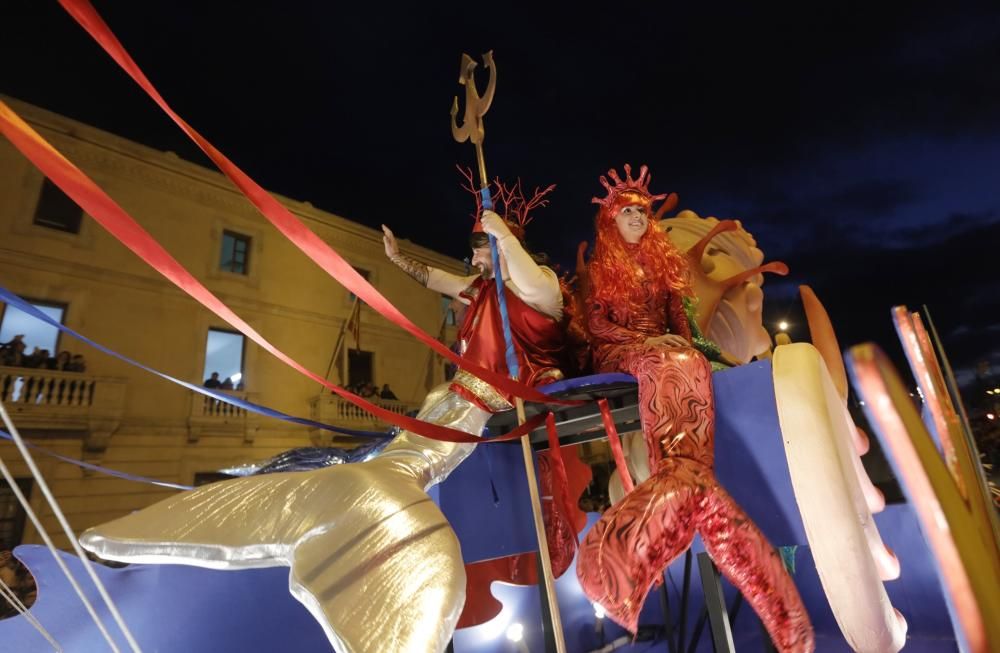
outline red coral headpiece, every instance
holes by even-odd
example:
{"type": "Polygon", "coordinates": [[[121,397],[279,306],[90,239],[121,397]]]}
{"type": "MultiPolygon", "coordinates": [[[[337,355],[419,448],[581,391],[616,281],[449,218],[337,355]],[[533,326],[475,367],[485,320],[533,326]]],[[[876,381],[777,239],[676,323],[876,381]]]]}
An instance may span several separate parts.
{"type": "Polygon", "coordinates": [[[604,199],[596,197],[592,198],[592,203],[601,205],[605,213],[612,216],[625,206],[639,204],[649,208],[653,202],[667,198],[668,194],[656,195],[651,195],[647,187],[651,180],[651,176],[646,165],[641,165],[637,180],[632,178],[630,164],[624,164],[625,180],[621,178],[615,169],[609,169],[608,175],[615,184],[610,183],[606,177],[602,175],[599,180],[608,192],[604,199]]]}
{"type": "MultiPolygon", "coordinates": [[[[548,200],[543,198],[555,189],[555,183],[542,190],[536,187],[532,199],[527,200],[523,192],[520,179],[512,186],[506,185],[497,177],[492,184],[491,192],[494,203],[494,211],[503,216],[506,223],[518,240],[523,241],[525,234],[525,227],[532,219],[531,213],[534,209],[548,205],[548,200]]],[[[469,185],[462,184],[463,188],[473,194],[476,198],[476,211],[473,215],[475,222],[473,232],[481,232],[482,228],[480,220],[483,210],[481,192],[475,186],[471,169],[456,166],[469,185]]]]}

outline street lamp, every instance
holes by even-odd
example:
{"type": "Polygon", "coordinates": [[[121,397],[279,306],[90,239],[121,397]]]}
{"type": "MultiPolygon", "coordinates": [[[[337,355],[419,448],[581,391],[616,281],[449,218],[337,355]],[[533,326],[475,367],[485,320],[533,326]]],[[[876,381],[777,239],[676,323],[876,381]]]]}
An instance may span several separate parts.
{"type": "Polygon", "coordinates": [[[604,607],[598,603],[594,602],[592,604],[594,609],[595,617],[595,633],[598,638],[598,645],[603,648],[605,644],[604,619],[606,614],[604,607]]]}

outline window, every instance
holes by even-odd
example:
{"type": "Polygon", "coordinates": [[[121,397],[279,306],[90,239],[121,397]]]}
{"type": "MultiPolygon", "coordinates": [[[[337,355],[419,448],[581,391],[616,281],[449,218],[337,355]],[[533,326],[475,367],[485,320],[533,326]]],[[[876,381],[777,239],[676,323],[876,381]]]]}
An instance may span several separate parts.
{"type": "MultiPolygon", "coordinates": [[[[36,347],[42,350],[48,350],[53,358],[58,352],[58,347],[60,332],[57,328],[46,323],[12,306],[6,306],[0,321],[0,343],[8,343],[18,335],[22,335],[25,346],[23,355],[31,355],[36,347]]],[[[53,303],[30,301],[31,305],[62,325],[64,319],[66,306],[53,303]]]]}
{"type": "Polygon", "coordinates": [[[205,365],[203,376],[206,380],[212,377],[212,373],[217,373],[221,389],[242,389],[245,382],[243,375],[244,351],[245,338],[242,334],[216,329],[209,329],[207,338],[205,360],[205,365]]]}
{"type": "Polygon", "coordinates": [[[248,274],[248,260],[251,237],[228,231],[223,231],[222,248],[220,258],[220,270],[243,275],[248,274]]]}
{"type": "MultiPolygon", "coordinates": [[[[370,282],[371,278],[371,271],[363,269],[356,266],[352,266],[365,280],[370,282]]],[[[352,304],[356,297],[355,293],[349,293],[349,300],[352,304]]]]}
{"type": "Polygon", "coordinates": [[[355,387],[361,384],[370,383],[374,383],[373,370],[373,352],[354,349],[348,349],[348,384],[355,387]]]}
{"type": "MultiPolygon", "coordinates": [[[[0,479],[0,550],[10,550],[21,543],[23,533],[26,514],[10,486],[4,481],[0,479]]],[[[15,480],[23,495],[29,499],[32,485],[31,479],[25,478],[15,479],[15,480]]]]}
{"type": "Polygon", "coordinates": [[[46,228],[72,233],[79,233],[83,213],[81,208],[60,189],[48,179],[44,179],[35,212],[33,223],[46,228]]]}

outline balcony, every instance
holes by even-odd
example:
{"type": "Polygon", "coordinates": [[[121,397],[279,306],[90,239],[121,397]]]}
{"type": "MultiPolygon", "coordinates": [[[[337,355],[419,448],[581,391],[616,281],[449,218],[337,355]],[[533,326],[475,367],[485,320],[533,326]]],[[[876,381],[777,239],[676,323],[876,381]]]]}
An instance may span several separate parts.
{"type": "Polygon", "coordinates": [[[119,426],[123,412],[127,382],[125,378],[96,376],[83,373],[16,367],[0,367],[0,396],[19,429],[37,432],[72,431],[84,433],[85,446],[88,451],[104,451],[110,437],[119,426]]]}
{"type": "MultiPolygon", "coordinates": [[[[240,436],[245,443],[252,443],[259,425],[259,416],[231,404],[197,393],[192,392],[188,420],[188,439],[192,442],[198,441],[202,435],[240,436]]],[[[218,391],[257,404],[257,394],[240,391],[223,391],[218,391]]]]}
{"type": "MultiPolygon", "coordinates": [[[[361,430],[378,431],[386,431],[391,426],[362,409],[336,395],[322,394],[310,399],[310,416],[313,420],[336,426],[361,430]]],[[[405,415],[419,409],[419,405],[402,401],[371,398],[370,401],[380,407],[400,415],[405,415]]],[[[331,444],[333,435],[328,432],[316,429],[312,430],[312,439],[315,444],[331,444]]]]}

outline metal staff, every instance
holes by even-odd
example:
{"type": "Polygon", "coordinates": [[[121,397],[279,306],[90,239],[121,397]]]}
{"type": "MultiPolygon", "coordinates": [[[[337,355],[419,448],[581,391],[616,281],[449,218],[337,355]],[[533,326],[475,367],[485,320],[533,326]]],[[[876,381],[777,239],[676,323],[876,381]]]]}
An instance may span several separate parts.
{"type": "MultiPolygon", "coordinates": [[[[485,133],[483,117],[490,107],[494,96],[496,81],[496,68],[491,51],[483,55],[483,63],[490,72],[490,78],[484,95],[480,97],[477,90],[474,74],[477,64],[468,54],[462,54],[459,82],[465,87],[465,110],[462,127],[457,125],[458,97],[454,98],[451,110],[453,136],[457,142],[471,141],[475,147],[481,187],[482,205],[484,210],[492,210],[493,206],[483,151],[483,142],[485,133]]],[[[534,469],[534,457],[527,433],[521,439],[522,449],[544,582],[557,652],[565,653],[565,645],[541,510],[540,501],[534,469]]],[[[497,245],[494,236],[490,235],[489,240],[505,342],[505,356],[511,379],[519,380],[519,367],[511,333],[497,245]]],[[[519,426],[526,421],[522,397],[515,397],[515,407],[519,426]]]]}

